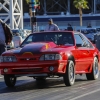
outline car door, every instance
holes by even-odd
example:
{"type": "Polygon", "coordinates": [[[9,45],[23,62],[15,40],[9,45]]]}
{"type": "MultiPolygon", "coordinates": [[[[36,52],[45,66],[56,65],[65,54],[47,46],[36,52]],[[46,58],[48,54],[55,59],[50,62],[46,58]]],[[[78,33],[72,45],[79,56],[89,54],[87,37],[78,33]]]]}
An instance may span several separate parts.
{"type": "Polygon", "coordinates": [[[88,68],[89,68],[91,60],[90,62],[90,51],[88,47],[86,46],[88,46],[85,41],[84,37],[80,34],[74,34],[75,38],[76,44],[77,49],[76,49],[79,55],[78,59],[76,59],[76,71],[80,72],[79,71],[85,72],[88,68]]]}

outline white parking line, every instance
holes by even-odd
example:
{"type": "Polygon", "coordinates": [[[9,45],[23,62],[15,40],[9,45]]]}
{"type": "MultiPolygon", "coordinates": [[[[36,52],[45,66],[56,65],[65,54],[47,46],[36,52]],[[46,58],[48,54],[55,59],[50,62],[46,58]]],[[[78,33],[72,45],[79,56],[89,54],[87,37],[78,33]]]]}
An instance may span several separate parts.
{"type": "Polygon", "coordinates": [[[86,96],[97,92],[100,91],[100,87],[99,89],[97,89],[93,91],[89,92],[79,96],[75,97],[69,100],[74,100],[79,99],[86,96]]]}

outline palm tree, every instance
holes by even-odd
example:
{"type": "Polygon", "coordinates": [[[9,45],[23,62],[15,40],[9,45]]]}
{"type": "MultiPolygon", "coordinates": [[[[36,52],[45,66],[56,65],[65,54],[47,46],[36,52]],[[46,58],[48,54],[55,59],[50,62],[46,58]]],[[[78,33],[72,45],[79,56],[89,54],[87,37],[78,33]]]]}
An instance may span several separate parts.
{"type": "Polygon", "coordinates": [[[80,21],[80,26],[82,26],[82,9],[89,9],[88,5],[88,1],[86,0],[74,0],[74,2],[73,3],[76,8],[79,9],[80,21]]]}

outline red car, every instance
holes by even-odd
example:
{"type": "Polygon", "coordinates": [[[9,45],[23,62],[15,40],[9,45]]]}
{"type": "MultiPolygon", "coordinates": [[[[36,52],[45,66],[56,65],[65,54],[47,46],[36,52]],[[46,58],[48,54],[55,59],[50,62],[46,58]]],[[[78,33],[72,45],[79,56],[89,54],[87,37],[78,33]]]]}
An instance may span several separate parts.
{"type": "Polygon", "coordinates": [[[99,75],[99,64],[100,58],[98,49],[81,33],[80,32],[68,31],[60,31],[56,32],[43,32],[30,34],[23,42],[20,46],[20,47],[15,49],[9,50],[3,53],[1,57],[1,61],[0,66],[1,70],[1,74],[4,75],[5,84],[9,87],[11,87],[15,86],[16,81],[16,77],[25,75],[31,77],[35,78],[37,80],[46,79],[46,77],[55,76],[55,75],[63,77],[65,85],[68,86],[70,86],[74,84],[75,80],[75,74],[86,74],[87,79],[90,80],[94,80],[98,79],[99,75]]]}

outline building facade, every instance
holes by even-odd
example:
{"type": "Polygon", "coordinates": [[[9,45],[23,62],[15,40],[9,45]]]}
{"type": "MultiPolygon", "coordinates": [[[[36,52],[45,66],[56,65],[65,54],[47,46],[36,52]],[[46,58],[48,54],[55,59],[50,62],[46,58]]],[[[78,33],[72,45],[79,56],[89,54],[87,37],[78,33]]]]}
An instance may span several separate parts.
{"type": "MultiPolygon", "coordinates": [[[[62,11],[65,15],[66,13],[73,14],[78,14],[78,11],[73,4],[73,0],[39,0],[40,2],[40,8],[42,9],[37,10],[37,14],[40,15],[57,15],[61,14],[62,11]]],[[[100,0],[87,0],[88,2],[89,9],[87,9],[83,10],[84,15],[85,14],[92,13],[99,13],[100,11],[100,0]]],[[[25,7],[28,5],[24,2],[24,6],[23,7],[25,12],[29,11],[27,10],[29,9],[25,7]]]]}
{"type": "MultiPolygon", "coordinates": [[[[80,24],[79,19],[78,9],[75,8],[73,4],[73,0],[40,0],[40,9],[37,9],[35,14],[37,18],[38,25],[40,30],[43,30],[44,29],[46,24],[47,24],[48,18],[53,18],[54,22],[62,29],[65,29],[67,27],[67,23],[70,23],[76,30],[77,26],[79,29],[80,24]]],[[[83,27],[86,27],[88,23],[92,23],[90,24],[94,27],[100,27],[100,0],[87,0],[88,2],[89,9],[87,9],[83,10],[83,27]]],[[[29,10],[29,6],[26,2],[26,0],[23,0],[23,7],[24,23],[24,28],[30,28],[30,21],[29,10]]],[[[4,12],[1,8],[0,10],[0,13],[4,12]]],[[[6,0],[0,0],[1,3],[2,1],[2,3],[6,0]]]]}
{"type": "MultiPolygon", "coordinates": [[[[43,30],[44,29],[46,24],[47,24],[48,18],[53,18],[54,22],[62,29],[63,29],[67,28],[67,24],[70,23],[74,28],[75,29],[80,28],[80,22],[78,8],[77,10],[73,4],[73,0],[40,0],[40,9],[38,10],[36,10],[36,14],[39,28],[41,29],[39,30],[43,30]]],[[[100,27],[100,0],[87,0],[88,2],[89,9],[84,9],[83,12],[83,26],[81,27],[87,27],[88,23],[92,23],[90,24],[94,27],[100,27]]],[[[25,20],[24,23],[25,21],[25,26],[27,26],[30,19],[28,18],[23,19],[25,20]]]]}

